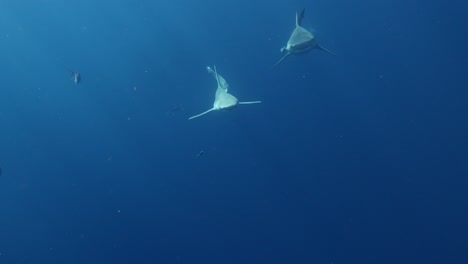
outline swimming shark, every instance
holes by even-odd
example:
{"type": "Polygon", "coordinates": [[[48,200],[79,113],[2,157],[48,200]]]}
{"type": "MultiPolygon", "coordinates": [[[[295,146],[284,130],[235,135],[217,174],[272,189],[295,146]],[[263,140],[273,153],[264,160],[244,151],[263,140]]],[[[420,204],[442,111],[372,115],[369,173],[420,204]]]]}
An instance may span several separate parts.
{"type": "Polygon", "coordinates": [[[296,24],[294,29],[290,36],[290,37],[285,47],[282,47],[280,51],[284,54],[282,58],[272,67],[274,67],[281,63],[285,58],[291,55],[297,55],[306,53],[313,49],[319,49],[327,52],[331,54],[336,55],[334,53],[325,48],[321,46],[317,43],[314,35],[309,31],[300,26],[304,17],[305,8],[303,8],[299,15],[296,12],[296,24]]]}
{"type": "Polygon", "coordinates": [[[260,101],[239,102],[237,98],[228,92],[229,86],[225,79],[217,73],[216,66],[214,66],[214,71],[211,67],[207,66],[207,71],[214,76],[217,82],[217,89],[215,95],[215,99],[212,108],[200,114],[190,117],[189,120],[199,117],[208,113],[212,111],[221,110],[230,110],[234,108],[238,105],[245,104],[257,104],[262,102],[260,101]]]}
{"type": "Polygon", "coordinates": [[[70,72],[72,79],[77,86],[79,84],[81,80],[81,76],[80,73],[73,71],[67,68],[65,69],[69,72],[70,72]]]}

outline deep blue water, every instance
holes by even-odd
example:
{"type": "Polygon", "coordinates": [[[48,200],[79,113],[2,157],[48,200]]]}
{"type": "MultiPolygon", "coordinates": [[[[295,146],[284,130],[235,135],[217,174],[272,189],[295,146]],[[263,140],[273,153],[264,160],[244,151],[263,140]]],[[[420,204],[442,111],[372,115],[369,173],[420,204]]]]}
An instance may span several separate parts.
{"type": "Polygon", "coordinates": [[[71,1],[1,0],[0,5],[0,169],[0,263],[307,263],[468,263],[468,16],[468,4],[462,0],[446,1],[397,0],[389,1],[290,1],[242,0],[206,1],[169,0],[71,1]],[[280,66],[272,69],[294,25],[294,13],[306,7],[304,26],[315,33],[318,42],[338,56],[315,50],[306,55],[287,58],[280,66]],[[243,106],[231,111],[217,111],[190,121],[186,118],[211,108],[217,83],[205,70],[214,64],[231,86],[231,92],[242,101],[263,100],[263,104],[243,106]],[[75,85],[65,67],[81,72],[81,85],[75,85]]]}

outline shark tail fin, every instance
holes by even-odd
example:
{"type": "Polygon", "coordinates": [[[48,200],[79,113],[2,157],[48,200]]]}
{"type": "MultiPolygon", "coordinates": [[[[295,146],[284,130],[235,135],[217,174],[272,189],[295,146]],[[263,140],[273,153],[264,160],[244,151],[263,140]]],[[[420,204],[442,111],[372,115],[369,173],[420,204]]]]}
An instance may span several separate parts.
{"type": "Polygon", "coordinates": [[[245,105],[250,104],[257,104],[262,102],[260,101],[250,101],[248,102],[238,102],[238,104],[241,104],[245,105]]]}
{"type": "Polygon", "coordinates": [[[290,53],[288,52],[284,55],[283,56],[278,62],[277,62],[272,66],[273,68],[280,64],[284,59],[290,55],[290,53]]]}
{"type": "Polygon", "coordinates": [[[328,53],[336,56],[336,54],[325,48],[319,45],[317,45],[317,48],[324,51],[328,53]]]}
{"type": "Polygon", "coordinates": [[[188,119],[189,120],[196,118],[197,118],[210,112],[214,110],[213,108],[210,109],[200,114],[193,116],[188,119]]]}

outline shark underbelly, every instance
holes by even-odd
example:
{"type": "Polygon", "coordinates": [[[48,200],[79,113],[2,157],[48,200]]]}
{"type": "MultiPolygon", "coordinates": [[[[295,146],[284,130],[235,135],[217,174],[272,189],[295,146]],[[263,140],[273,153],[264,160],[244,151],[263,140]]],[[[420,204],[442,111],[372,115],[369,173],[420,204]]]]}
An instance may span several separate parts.
{"type": "Polygon", "coordinates": [[[293,55],[303,54],[308,52],[313,49],[316,48],[317,44],[316,45],[315,40],[313,40],[297,45],[291,47],[289,52],[293,55]]]}

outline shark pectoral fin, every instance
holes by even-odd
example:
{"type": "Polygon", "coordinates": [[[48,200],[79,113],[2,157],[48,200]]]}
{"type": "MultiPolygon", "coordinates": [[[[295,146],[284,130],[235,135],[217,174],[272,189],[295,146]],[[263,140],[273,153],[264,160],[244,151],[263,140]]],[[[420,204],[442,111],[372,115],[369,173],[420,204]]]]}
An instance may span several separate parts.
{"type": "Polygon", "coordinates": [[[214,108],[212,108],[200,114],[193,116],[188,119],[189,120],[199,117],[208,113],[214,110],[214,108]]]}
{"type": "Polygon", "coordinates": [[[251,101],[247,102],[238,102],[238,104],[246,105],[249,104],[257,104],[262,102],[260,101],[251,101]]]}
{"type": "Polygon", "coordinates": [[[290,54],[288,51],[279,61],[272,66],[273,68],[281,63],[284,59],[290,55],[290,54]]]}
{"type": "Polygon", "coordinates": [[[317,45],[317,49],[318,48],[328,53],[336,56],[336,54],[325,48],[319,45],[317,45]]]}

